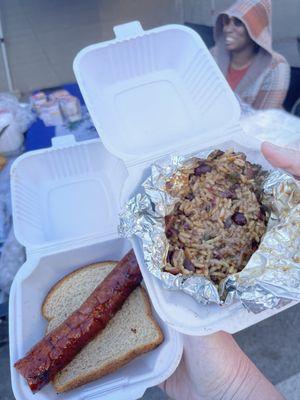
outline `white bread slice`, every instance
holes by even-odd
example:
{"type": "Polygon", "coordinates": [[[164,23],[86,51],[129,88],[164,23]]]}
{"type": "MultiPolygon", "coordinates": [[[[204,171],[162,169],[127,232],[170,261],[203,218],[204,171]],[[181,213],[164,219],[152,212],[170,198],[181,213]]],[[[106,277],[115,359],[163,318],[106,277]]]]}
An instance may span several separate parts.
{"type": "MultiPolygon", "coordinates": [[[[138,287],[130,295],[122,307],[112,319],[104,330],[97,335],[95,339],[85,346],[77,356],[60,372],[55,377],[53,382],[56,392],[65,392],[115,371],[139,355],[155,348],[163,341],[163,334],[158,324],[153,318],[149,299],[144,288],[138,287]]],[[[47,333],[56,327],[81,305],[97,286],[115,266],[116,262],[108,261],[87,266],[76,270],[59,281],[49,292],[42,307],[42,313],[49,322],[47,333]]]]}

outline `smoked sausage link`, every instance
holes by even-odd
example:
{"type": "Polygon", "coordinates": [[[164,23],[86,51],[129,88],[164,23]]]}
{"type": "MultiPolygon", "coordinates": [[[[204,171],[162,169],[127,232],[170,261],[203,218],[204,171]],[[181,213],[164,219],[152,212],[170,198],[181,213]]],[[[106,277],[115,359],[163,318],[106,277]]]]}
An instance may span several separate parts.
{"type": "Polygon", "coordinates": [[[101,330],[103,330],[110,320],[121,307],[129,295],[140,283],[142,278],[136,258],[132,249],[116,266],[111,272],[97,287],[87,300],[60,325],[48,334],[29,351],[26,356],[15,363],[15,367],[27,381],[32,392],[37,392],[44,386],[76,356],[86,344],[92,340],[101,330]]]}

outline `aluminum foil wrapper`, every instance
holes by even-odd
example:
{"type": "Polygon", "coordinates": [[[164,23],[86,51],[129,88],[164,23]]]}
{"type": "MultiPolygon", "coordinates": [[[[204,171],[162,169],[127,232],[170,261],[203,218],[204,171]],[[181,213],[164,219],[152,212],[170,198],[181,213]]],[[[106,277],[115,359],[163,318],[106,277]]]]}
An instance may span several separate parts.
{"type": "MultiPolygon", "coordinates": [[[[151,166],[151,176],[143,183],[144,192],[130,199],[121,212],[119,231],[122,236],[131,237],[135,235],[141,239],[145,262],[149,271],[163,282],[164,287],[171,290],[180,290],[190,295],[198,302],[204,304],[211,303],[224,304],[230,304],[238,298],[247,309],[255,313],[268,309],[279,308],[293,300],[300,300],[300,188],[294,178],[278,170],[270,172],[264,183],[263,192],[263,203],[271,210],[271,214],[266,232],[257,251],[253,254],[245,268],[240,272],[229,276],[221,282],[218,290],[214,284],[205,277],[193,276],[174,275],[163,271],[169,247],[165,232],[165,226],[164,217],[172,211],[177,199],[169,195],[165,190],[165,183],[174,174],[179,177],[181,168],[190,160],[179,156],[172,156],[151,166]]],[[[202,158],[206,158],[210,151],[196,155],[202,158]]]]}

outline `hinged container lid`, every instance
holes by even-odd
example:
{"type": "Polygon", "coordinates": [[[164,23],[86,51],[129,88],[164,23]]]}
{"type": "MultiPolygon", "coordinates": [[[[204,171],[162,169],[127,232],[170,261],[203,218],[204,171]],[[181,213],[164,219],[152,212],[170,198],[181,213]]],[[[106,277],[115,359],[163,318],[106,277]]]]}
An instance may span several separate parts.
{"type": "Polygon", "coordinates": [[[173,152],[182,152],[183,147],[198,148],[213,143],[228,136],[239,120],[240,108],[237,100],[206,46],[198,34],[190,28],[180,25],[168,25],[143,32],[140,22],[133,22],[113,28],[117,39],[89,46],[79,52],[74,61],[74,71],[83,96],[96,128],[108,150],[115,155],[124,160],[127,166],[144,163],[173,152]]]}
{"type": "Polygon", "coordinates": [[[127,173],[123,162],[109,153],[98,139],[80,143],[76,143],[72,135],[53,138],[53,147],[24,154],[13,163],[11,170],[11,184],[14,227],[16,237],[20,243],[24,245],[28,253],[43,252],[54,252],[67,247],[81,245],[104,238],[115,237],[117,233],[118,215],[120,205],[119,196],[127,173]]]}

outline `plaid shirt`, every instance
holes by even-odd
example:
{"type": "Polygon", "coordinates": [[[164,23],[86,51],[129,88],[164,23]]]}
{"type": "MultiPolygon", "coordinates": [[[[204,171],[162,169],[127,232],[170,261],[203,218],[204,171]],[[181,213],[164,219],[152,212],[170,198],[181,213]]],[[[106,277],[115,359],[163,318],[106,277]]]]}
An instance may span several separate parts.
{"type": "Polygon", "coordinates": [[[223,14],[240,19],[245,25],[252,40],[259,45],[259,50],[256,54],[253,61],[245,75],[238,85],[235,91],[242,101],[257,109],[281,108],[289,86],[290,74],[290,68],[284,57],[274,51],[272,47],[271,18],[271,0],[238,0],[228,9],[220,14],[217,18],[214,33],[216,44],[211,52],[223,73],[226,77],[230,61],[230,54],[226,49],[221,16],[223,14]]]}

